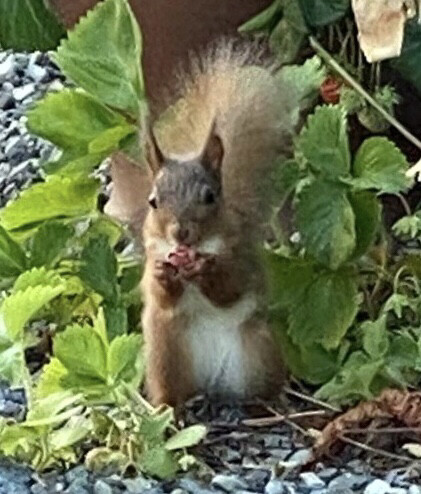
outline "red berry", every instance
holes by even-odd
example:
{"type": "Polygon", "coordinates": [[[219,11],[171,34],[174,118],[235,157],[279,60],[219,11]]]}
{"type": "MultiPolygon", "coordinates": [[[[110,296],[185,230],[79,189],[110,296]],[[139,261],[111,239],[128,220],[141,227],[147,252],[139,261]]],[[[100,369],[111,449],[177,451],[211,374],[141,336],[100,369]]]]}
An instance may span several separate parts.
{"type": "Polygon", "coordinates": [[[340,89],[342,85],[342,81],[331,76],[325,79],[320,88],[320,93],[322,98],[325,103],[335,104],[339,103],[340,97],[340,89]]]}

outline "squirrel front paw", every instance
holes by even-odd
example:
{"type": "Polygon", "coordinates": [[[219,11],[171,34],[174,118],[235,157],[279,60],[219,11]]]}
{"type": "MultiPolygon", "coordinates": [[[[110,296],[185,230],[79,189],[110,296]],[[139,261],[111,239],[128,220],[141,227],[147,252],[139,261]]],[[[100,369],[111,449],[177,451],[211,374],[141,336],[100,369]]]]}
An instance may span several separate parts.
{"type": "Polygon", "coordinates": [[[180,267],[180,274],[185,280],[190,281],[201,281],[207,274],[212,273],[215,267],[216,261],[215,256],[211,255],[205,255],[201,254],[198,258],[193,261],[186,264],[180,267]]]}
{"type": "Polygon", "coordinates": [[[154,267],[154,274],[155,278],[162,287],[171,294],[175,294],[179,293],[182,289],[182,285],[179,274],[178,269],[169,262],[157,260],[154,267]]]}

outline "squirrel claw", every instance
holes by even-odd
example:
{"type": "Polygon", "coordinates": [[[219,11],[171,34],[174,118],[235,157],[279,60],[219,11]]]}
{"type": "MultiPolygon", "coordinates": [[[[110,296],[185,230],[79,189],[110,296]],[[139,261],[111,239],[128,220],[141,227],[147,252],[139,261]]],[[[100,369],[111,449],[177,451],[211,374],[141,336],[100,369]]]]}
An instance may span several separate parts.
{"type": "Polygon", "coordinates": [[[156,261],[155,266],[154,275],[157,280],[164,288],[169,289],[175,285],[179,283],[179,275],[178,271],[175,266],[168,262],[162,261],[156,261]]]}
{"type": "Polygon", "coordinates": [[[196,260],[185,265],[180,268],[180,273],[183,278],[187,280],[191,280],[200,278],[207,273],[211,271],[215,263],[215,256],[201,256],[196,260]]]}

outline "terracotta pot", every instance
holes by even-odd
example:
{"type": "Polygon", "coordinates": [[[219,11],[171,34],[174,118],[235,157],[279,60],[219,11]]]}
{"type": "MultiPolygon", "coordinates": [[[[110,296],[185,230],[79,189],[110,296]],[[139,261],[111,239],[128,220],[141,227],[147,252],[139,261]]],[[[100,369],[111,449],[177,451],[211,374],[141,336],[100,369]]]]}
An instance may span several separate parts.
{"type": "MultiPolygon", "coordinates": [[[[236,34],[238,26],[271,3],[272,0],[129,0],[142,29],[144,48],[143,66],[147,93],[151,101],[159,102],[164,89],[169,86],[175,69],[186,60],[189,51],[197,50],[217,37],[236,34]]],[[[106,207],[107,213],[124,221],[138,224],[142,219],[146,201],[146,191],[149,187],[147,173],[127,162],[120,156],[114,160],[112,171],[114,187],[111,198],[106,207]]],[[[81,15],[96,4],[99,0],[50,0],[68,27],[72,26],[81,15]]]]}

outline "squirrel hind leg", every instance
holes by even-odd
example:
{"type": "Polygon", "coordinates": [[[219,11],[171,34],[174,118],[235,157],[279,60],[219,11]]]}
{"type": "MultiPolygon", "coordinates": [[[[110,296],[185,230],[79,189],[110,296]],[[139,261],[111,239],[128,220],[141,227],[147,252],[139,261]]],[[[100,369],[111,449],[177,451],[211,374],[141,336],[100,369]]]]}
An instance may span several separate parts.
{"type": "Polygon", "coordinates": [[[286,379],[286,370],[281,355],[279,347],[270,329],[265,321],[254,318],[244,323],[242,335],[246,362],[247,384],[246,398],[258,397],[264,399],[274,399],[281,393],[282,387],[286,379]]]}

